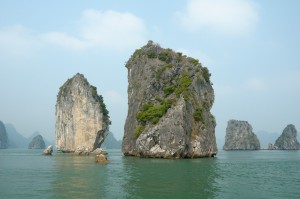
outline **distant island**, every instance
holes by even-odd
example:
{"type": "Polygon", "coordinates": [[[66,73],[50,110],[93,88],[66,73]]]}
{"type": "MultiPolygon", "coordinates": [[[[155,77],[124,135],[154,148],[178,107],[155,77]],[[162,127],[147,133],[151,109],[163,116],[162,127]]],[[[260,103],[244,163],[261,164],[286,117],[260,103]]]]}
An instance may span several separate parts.
{"type": "Polygon", "coordinates": [[[252,127],[247,121],[231,120],[228,123],[226,130],[225,144],[223,147],[224,150],[256,150],[260,149],[260,143],[256,135],[252,131],[252,127]]]}
{"type": "Polygon", "coordinates": [[[294,125],[292,124],[288,124],[290,125],[287,125],[280,136],[276,140],[274,145],[270,144],[269,145],[268,149],[273,150],[298,150],[300,149],[300,145],[297,139],[297,131],[294,125]]]}
{"type": "MultiPolygon", "coordinates": [[[[252,127],[247,121],[231,120],[228,123],[226,130],[225,143],[223,147],[224,150],[257,150],[261,149],[259,140],[256,135],[252,131],[252,127]]],[[[262,148],[265,150],[300,150],[300,145],[297,139],[297,130],[293,124],[289,124],[283,131],[281,135],[276,139],[275,144],[269,143],[268,148],[262,148]]]]}
{"type": "Polygon", "coordinates": [[[44,149],[46,148],[45,143],[43,137],[39,134],[34,137],[32,139],[28,146],[28,149],[44,149]]]}

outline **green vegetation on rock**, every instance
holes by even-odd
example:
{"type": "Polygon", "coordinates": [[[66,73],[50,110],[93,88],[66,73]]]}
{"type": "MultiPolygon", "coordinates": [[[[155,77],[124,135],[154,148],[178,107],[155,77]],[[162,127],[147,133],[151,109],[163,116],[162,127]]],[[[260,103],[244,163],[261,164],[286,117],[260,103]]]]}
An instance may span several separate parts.
{"type": "MultiPolygon", "coordinates": [[[[145,90],[144,93],[144,102],[140,106],[139,111],[136,115],[138,125],[132,134],[136,138],[141,134],[144,129],[142,128],[149,124],[152,125],[159,123],[160,118],[164,116],[170,107],[175,104],[180,96],[183,96],[184,100],[190,103],[195,107],[202,107],[195,110],[194,117],[195,121],[204,122],[202,111],[209,111],[210,103],[206,102],[199,104],[195,98],[191,85],[195,75],[197,78],[195,84],[201,84],[210,83],[210,74],[207,68],[202,66],[198,59],[188,57],[179,52],[175,52],[170,49],[163,49],[157,44],[155,44],[150,40],[146,46],[140,49],[136,50],[134,54],[131,58],[136,65],[143,56],[154,60],[148,60],[150,69],[152,73],[148,78],[155,78],[155,87],[159,93],[149,95],[145,90]]],[[[136,82],[132,84],[136,87],[136,82]]]]}
{"type": "Polygon", "coordinates": [[[138,138],[140,134],[144,131],[145,127],[146,126],[137,126],[135,129],[133,136],[134,138],[138,138]]]}
{"type": "Polygon", "coordinates": [[[205,80],[205,81],[210,83],[210,79],[211,75],[209,72],[208,68],[204,67],[202,69],[202,74],[205,80]]]}
{"type": "Polygon", "coordinates": [[[158,55],[158,59],[167,63],[170,63],[172,60],[172,55],[170,54],[171,50],[169,49],[166,50],[162,52],[158,55]]]}
{"type": "Polygon", "coordinates": [[[178,98],[180,95],[180,94],[184,92],[184,91],[188,91],[188,88],[192,82],[192,81],[188,75],[187,73],[183,73],[181,77],[178,80],[177,78],[177,83],[178,85],[175,90],[175,92],[178,98]]]}
{"type": "Polygon", "coordinates": [[[170,86],[168,86],[164,88],[164,97],[166,97],[173,93],[175,91],[175,87],[172,85],[170,86]]]}
{"type": "Polygon", "coordinates": [[[91,85],[92,95],[97,102],[99,102],[100,106],[101,107],[99,107],[101,111],[103,114],[103,121],[108,124],[111,124],[111,122],[109,118],[110,118],[109,115],[109,111],[107,109],[103,99],[102,95],[98,95],[97,93],[97,89],[96,87],[91,85]]]}
{"type": "Polygon", "coordinates": [[[201,108],[197,108],[195,111],[193,116],[194,116],[195,121],[199,122],[200,120],[203,124],[204,122],[204,121],[202,113],[202,109],[201,108]]]}
{"type": "Polygon", "coordinates": [[[140,124],[145,125],[148,123],[153,124],[157,124],[159,120],[167,111],[170,107],[170,104],[169,104],[165,102],[160,103],[162,104],[156,105],[156,106],[151,103],[147,103],[143,105],[143,110],[137,114],[137,119],[140,124]]]}

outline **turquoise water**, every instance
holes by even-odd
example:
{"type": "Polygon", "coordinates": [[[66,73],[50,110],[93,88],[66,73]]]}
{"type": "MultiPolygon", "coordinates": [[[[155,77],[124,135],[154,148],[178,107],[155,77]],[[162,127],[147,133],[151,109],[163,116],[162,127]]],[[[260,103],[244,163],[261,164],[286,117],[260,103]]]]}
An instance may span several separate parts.
{"type": "Polygon", "coordinates": [[[93,156],[81,157],[68,154],[56,153],[52,156],[41,156],[41,150],[31,150],[9,149],[0,151],[0,199],[28,198],[32,199],[51,198],[148,198],[270,198],[300,198],[300,151],[220,151],[216,158],[175,160],[169,159],[146,159],[131,157],[124,157],[120,151],[113,150],[108,152],[110,163],[106,165],[95,164],[93,156]]]}

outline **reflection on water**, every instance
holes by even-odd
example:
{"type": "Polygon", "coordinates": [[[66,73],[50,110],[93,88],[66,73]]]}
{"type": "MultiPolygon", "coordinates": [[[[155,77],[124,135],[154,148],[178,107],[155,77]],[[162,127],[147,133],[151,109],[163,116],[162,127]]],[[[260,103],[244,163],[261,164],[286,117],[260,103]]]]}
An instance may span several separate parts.
{"type": "Polygon", "coordinates": [[[138,198],[186,198],[187,195],[191,198],[213,198],[217,190],[215,184],[216,170],[215,159],[186,159],[182,160],[162,159],[143,159],[132,157],[124,157],[123,162],[125,166],[125,171],[129,177],[124,189],[127,190],[128,195],[138,198]]]}
{"type": "Polygon", "coordinates": [[[123,157],[119,151],[112,151],[109,156],[110,162],[108,165],[103,165],[95,164],[93,157],[79,157],[68,154],[58,154],[55,160],[55,168],[57,178],[53,181],[52,186],[55,198],[184,198],[188,195],[193,198],[213,198],[217,190],[215,182],[216,173],[216,159],[187,159],[183,160],[161,159],[145,159],[133,157],[123,157]]]}
{"type": "Polygon", "coordinates": [[[70,154],[56,153],[52,156],[41,156],[42,151],[36,150],[11,149],[7,150],[0,150],[0,199],[28,198],[33,199],[47,198],[51,199],[70,198],[169,198],[273,198],[298,198],[300,194],[300,151],[220,151],[216,158],[192,159],[175,160],[171,159],[147,159],[132,157],[124,157],[120,151],[109,151],[109,158],[110,163],[106,165],[96,164],[93,156],[74,156],[70,154]]]}

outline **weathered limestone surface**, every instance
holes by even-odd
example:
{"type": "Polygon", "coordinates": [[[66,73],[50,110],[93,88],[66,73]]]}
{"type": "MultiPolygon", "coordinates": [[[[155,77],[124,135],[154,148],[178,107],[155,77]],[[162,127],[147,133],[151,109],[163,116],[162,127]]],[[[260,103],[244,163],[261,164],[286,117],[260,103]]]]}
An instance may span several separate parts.
{"type": "Polygon", "coordinates": [[[147,45],[135,51],[125,66],[128,70],[128,104],[129,106],[122,146],[123,154],[131,156],[174,158],[211,157],[217,153],[215,134],[216,121],[210,111],[214,101],[214,93],[208,69],[202,66],[198,60],[185,56],[170,49],[164,49],[150,40],[147,45]]]}
{"type": "Polygon", "coordinates": [[[0,149],[4,149],[8,148],[8,138],[7,134],[6,129],[2,121],[0,121],[0,149]]]}
{"type": "Polygon", "coordinates": [[[225,144],[223,147],[224,150],[256,150],[260,149],[260,143],[257,137],[252,131],[252,126],[246,121],[231,120],[227,122],[229,123],[228,124],[226,129],[225,144]]]}
{"type": "Polygon", "coordinates": [[[274,147],[274,149],[285,150],[296,150],[300,149],[300,145],[298,141],[297,140],[297,131],[294,125],[293,124],[289,124],[283,131],[282,133],[275,142],[274,147]]]}
{"type": "Polygon", "coordinates": [[[57,97],[56,110],[56,123],[55,130],[56,146],[58,151],[69,152],[74,152],[83,149],[88,152],[90,152],[97,148],[99,148],[107,135],[109,131],[110,120],[109,119],[108,112],[104,103],[101,95],[98,95],[96,87],[90,85],[84,76],[78,73],[64,84],[60,89],[57,97]]]}

